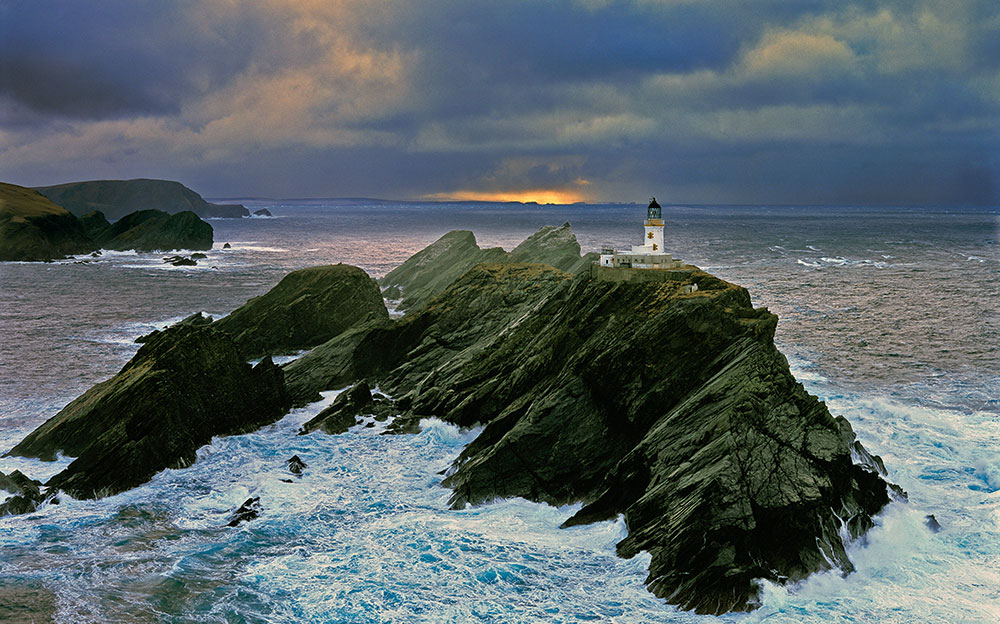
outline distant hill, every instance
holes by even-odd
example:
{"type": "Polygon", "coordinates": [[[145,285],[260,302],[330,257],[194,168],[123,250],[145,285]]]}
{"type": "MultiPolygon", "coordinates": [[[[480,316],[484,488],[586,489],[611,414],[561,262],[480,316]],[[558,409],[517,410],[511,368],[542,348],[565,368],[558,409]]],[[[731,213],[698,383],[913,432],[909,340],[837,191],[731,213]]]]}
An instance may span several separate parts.
{"type": "Polygon", "coordinates": [[[209,203],[194,191],[175,181],[147,179],[129,180],[107,180],[76,182],[36,188],[40,193],[79,217],[94,210],[102,212],[109,221],[115,221],[128,214],[141,210],[158,210],[172,214],[190,210],[203,219],[221,217],[232,218],[249,217],[249,212],[243,205],[226,205],[209,203]]]}

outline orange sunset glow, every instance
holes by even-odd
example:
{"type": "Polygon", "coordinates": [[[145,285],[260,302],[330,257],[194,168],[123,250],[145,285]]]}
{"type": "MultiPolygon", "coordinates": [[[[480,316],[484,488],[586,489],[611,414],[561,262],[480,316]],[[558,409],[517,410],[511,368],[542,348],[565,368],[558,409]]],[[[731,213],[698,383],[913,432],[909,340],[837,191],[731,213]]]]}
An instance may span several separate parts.
{"type": "Polygon", "coordinates": [[[576,190],[556,189],[533,189],[527,190],[485,191],[464,190],[445,193],[426,194],[425,199],[437,201],[470,201],[493,202],[513,202],[547,204],[570,204],[588,201],[588,197],[576,190]]]}

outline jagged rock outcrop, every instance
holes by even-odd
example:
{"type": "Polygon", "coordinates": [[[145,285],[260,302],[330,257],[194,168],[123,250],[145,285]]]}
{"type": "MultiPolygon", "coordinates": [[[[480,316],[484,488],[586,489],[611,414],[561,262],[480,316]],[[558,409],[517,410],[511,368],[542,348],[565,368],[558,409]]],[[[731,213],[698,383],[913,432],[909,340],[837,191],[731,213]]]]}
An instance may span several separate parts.
{"type": "Polygon", "coordinates": [[[402,297],[399,308],[405,310],[415,310],[443,291],[457,279],[476,264],[507,262],[530,263],[542,263],[573,273],[583,270],[598,256],[591,254],[581,257],[580,246],[568,222],[559,227],[545,226],[508,253],[501,248],[480,249],[472,232],[459,230],[451,231],[410,258],[379,281],[390,298],[402,297]]]}
{"type": "Polygon", "coordinates": [[[76,459],[45,484],[51,490],[60,489],[78,498],[94,498],[116,493],[143,484],[163,468],[188,466],[196,460],[196,450],[216,436],[249,432],[279,419],[290,407],[281,370],[267,358],[254,367],[248,366],[238,348],[226,334],[210,327],[183,325],[153,334],[117,375],[85,392],[21,441],[7,454],[53,460],[59,451],[76,459]]]}
{"type": "Polygon", "coordinates": [[[265,294],[250,300],[227,316],[215,322],[212,326],[230,334],[248,359],[282,353],[291,353],[320,344],[357,324],[372,320],[389,318],[377,284],[362,269],[348,265],[339,264],[306,268],[289,273],[273,288],[265,294]]]}
{"type": "Polygon", "coordinates": [[[456,230],[447,233],[430,245],[412,256],[405,262],[378,281],[384,287],[401,291],[403,297],[399,305],[399,309],[416,309],[443,290],[474,265],[483,262],[501,262],[507,257],[506,252],[501,248],[480,249],[472,231],[456,230]]]}
{"type": "Polygon", "coordinates": [[[190,210],[202,218],[245,217],[251,215],[243,205],[220,205],[207,202],[196,192],[175,181],[148,179],[128,180],[106,180],[75,182],[36,188],[39,192],[77,216],[81,216],[92,211],[101,211],[110,221],[115,221],[133,212],[147,210],[158,210],[172,214],[190,210]]]}
{"type": "Polygon", "coordinates": [[[85,230],[74,216],[34,190],[7,183],[0,183],[0,261],[42,261],[55,259],[75,254],[87,253],[95,249],[85,230]]]}
{"type": "Polygon", "coordinates": [[[881,462],[862,451],[845,419],[834,419],[822,402],[805,392],[772,342],[777,318],[764,309],[753,309],[747,291],[694,268],[674,272],[663,282],[614,283],[538,265],[476,265],[421,309],[400,320],[359,325],[285,367],[287,382],[296,402],[314,398],[316,392],[367,378],[394,395],[405,420],[434,416],[462,426],[485,425],[483,432],[463,451],[446,481],[456,507],[515,495],[559,505],[575,501],[587,503],[566,525],[625,516],[630,535],[618,545],[623,557],[645,550],[653,555],[648,581],[651,591],[687,609],[710,614],[751,608],[756,595],[755,579],[796,580],[834,565],[851,570],[840,532],[859,537],[889,500],[887,484],[878,473],[881,462]]]}

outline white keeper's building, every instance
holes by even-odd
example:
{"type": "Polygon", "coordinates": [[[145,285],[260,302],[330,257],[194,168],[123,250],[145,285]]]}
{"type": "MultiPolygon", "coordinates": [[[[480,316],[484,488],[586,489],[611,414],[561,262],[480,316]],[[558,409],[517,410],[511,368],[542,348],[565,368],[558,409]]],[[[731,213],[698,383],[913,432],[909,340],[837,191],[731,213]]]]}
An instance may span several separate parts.
{"type": "Polygon", "coordinates": [[[598,264],[603,267],[653,269],[672,269],[680,267],[683,263],[673,258],[672,254],[665,252],[663,247],[664,233],[664,226],[661,207],[653,197],[647,209],[647,218],[644,223],[644,234],[643,245],[633,245],[630,252],[617,251],[607,246],[603,247],[598,264]]]}

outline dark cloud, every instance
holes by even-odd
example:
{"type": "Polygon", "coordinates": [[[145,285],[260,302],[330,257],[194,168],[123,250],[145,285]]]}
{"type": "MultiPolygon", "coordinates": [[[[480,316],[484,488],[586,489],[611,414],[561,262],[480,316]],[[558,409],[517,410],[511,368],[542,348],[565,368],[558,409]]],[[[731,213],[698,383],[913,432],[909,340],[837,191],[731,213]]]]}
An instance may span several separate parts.
{"type": "Polygon", "coordinates": [[[91,177],[179,177],[209,194],[418,196],[460,189],[578,188],[599,199],[626,199],[633,189],[665,188],[679,201],[862,203],[1000,203],[1000,19],[994,3],[983,0],[955,4],[944,0],[864,0],[848,5],[832,0],[734,2],[555,0],[551,2],[438,0],[395,4],[353,2],[299,4],[288,0],[212,3],[111,0],[98,3],[13,0],[0,5],[0,178],[36,184],[91,177]]]}

